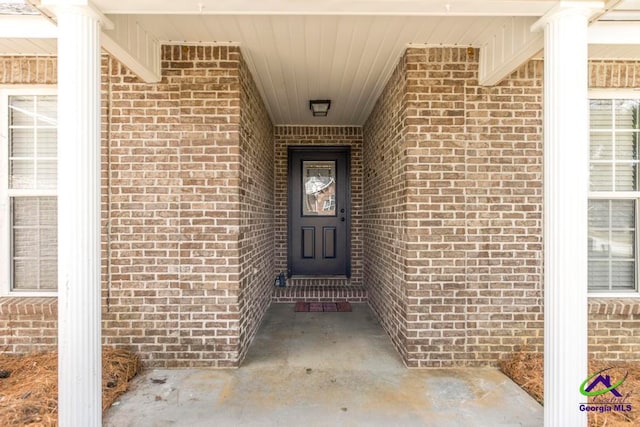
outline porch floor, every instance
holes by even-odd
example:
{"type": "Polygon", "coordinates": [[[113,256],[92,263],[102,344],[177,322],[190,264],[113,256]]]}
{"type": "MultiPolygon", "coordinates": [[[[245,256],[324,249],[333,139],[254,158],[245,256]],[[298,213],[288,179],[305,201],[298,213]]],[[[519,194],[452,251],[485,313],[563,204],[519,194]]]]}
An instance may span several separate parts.
{"type": "Polygon", "coordinates": [[[488,368],[412,370],[405,368],[389,339],[366,304],[353,304],[353,312],[331,313],[295,313],[293,304],[273,304],[269,309],[259,332],[241,368],[236,370],[185,369],[181,370],[149,370],[135,380],[132,388],[105,416],[105,426],[324,426],[330,425],[341,426],[539,426],[543,424],[543,408],[499,371],[488,368]]]}

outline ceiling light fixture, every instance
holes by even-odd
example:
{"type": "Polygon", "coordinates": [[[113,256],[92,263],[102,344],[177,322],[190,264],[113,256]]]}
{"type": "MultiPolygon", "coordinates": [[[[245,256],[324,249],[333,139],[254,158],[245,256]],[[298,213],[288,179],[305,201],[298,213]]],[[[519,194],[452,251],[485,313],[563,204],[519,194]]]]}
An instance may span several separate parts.
{"type": "Polygon", "coordinates": [[[309,107],[314,117],[323,117],[328,115],[328,111],[331,105],[331,100],[309,100],[309,107]]]}

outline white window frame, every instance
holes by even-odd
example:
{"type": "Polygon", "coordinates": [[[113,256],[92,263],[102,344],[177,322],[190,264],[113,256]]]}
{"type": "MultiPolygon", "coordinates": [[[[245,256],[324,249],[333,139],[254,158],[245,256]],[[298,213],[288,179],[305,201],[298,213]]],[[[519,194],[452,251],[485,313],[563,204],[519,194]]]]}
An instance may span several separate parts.
{"type": "MultiPolygon", "coordinates": [[[[640,200],[640,190],[635,192],[615,192],[589,191],[588,196],[588,200],[597,199],[604,199],[608,200],[615,199],[627,199],[636,200],[635,223],[636,236],[635,237],[635,274],[636,290],[627,292],[592,292],[588,291],[588,297],[593,298],[640,298],[640,200]]],[[[588,94],[589,100],[606,100],[635,99],[640,100],[640,91],[633,89],[589,89],[588,94]]],[[[589,125],[589,132],[591,128],[589,125]]],[[[589,155],[589,162],[591,161],[589,155]]]]}
{"type": "MultiPolygon", "coordinates": [[[[54,297],[58,295],[58,291],[12,291],[11,282],[10,212],[10,201],[8,183],[8,130],[9,126],[8,119],[8,100],[10,96],[25,95],[58,95],[57,86],[53,85],[13,85],[9,87],[0,85],[0,166],[0,212],[0,296],[21,297],[54,297]]],[[[12,197],[24,195],[35,195],[33,190],[11,190],[12,197]]],[[[59,191],[55,190],[38,190],[36,195],[47,196],[57,196],[59,191]]]]}

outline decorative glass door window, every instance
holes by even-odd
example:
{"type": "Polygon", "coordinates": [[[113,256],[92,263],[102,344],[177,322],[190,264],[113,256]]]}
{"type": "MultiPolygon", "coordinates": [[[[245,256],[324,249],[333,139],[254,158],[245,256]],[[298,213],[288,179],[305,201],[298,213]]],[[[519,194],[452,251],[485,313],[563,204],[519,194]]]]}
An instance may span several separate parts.
{"type": "Polygon", "coordinates": [[[304,192],[302,199],[303,201],[303,216],[336,216],[336,177],[335,173],[336,169],[335,161],[303,161],[303,168],[302,175],[303,183],[302,188],[304,192]]]}

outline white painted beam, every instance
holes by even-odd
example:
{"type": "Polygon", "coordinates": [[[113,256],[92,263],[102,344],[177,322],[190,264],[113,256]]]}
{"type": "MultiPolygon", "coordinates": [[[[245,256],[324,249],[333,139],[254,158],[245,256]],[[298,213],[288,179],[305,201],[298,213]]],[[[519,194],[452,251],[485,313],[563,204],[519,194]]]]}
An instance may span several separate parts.
{"type": "Polygon", "coordinates": [[[543,33],[534,33],[530,29],[536,18],[522,17],[513,17],[495,33],[482,43],[479,54],[479,84],[485,86],[493,86],[508,76],[525,62],[543,49],[544,43],[543,33]]]}
{"type": "Polygon", "coordinates": [[[579,404],[585,401],[578,388],[587,376],[587,309],[587,212],[589,175],[588,118],[588,48],[587,39],[589,18],[603,3],[561,2],[533,26],[534,31],[544,30],[544,184],[544,423],[546,427],[587,426],[587,413],[579,411],[579,404]]]}
{"type": "Polygon", "coordinates": [[[588,40],[589,44],[601,44],[624,45],[640,45],[640,22],[606,21],[594,22],[589,28],[588,35],[588,40]]]}
{"type": "Polygon", "coordinates": [[[57,38],[58,31],[56,25],[49,21],[46,17],[39,15],[0,15],[0,38],[57,38]]]}
{"type": "Polygon", "coordinates": [[[103,31],[102,47],[116,58],[147,83],[155,83],[161,81],[161,44],[156,37],[140,25],[135,16],[126,15],[116,15],[108,18],[115,24],[113,29],[103,31]]]}

